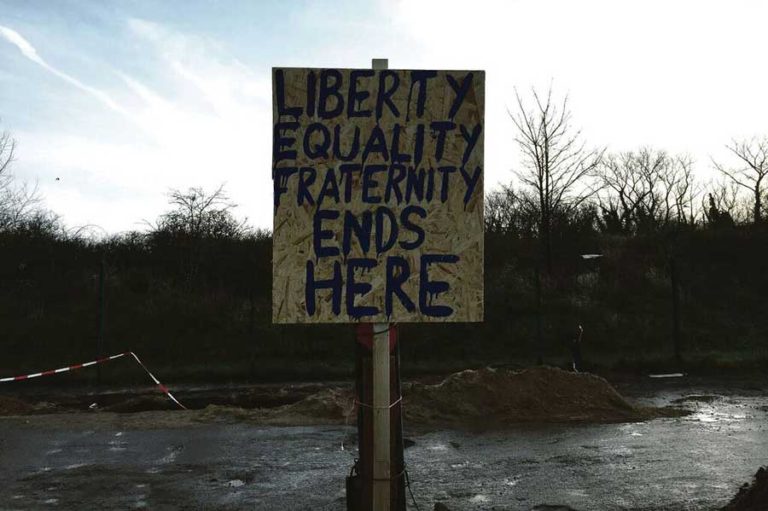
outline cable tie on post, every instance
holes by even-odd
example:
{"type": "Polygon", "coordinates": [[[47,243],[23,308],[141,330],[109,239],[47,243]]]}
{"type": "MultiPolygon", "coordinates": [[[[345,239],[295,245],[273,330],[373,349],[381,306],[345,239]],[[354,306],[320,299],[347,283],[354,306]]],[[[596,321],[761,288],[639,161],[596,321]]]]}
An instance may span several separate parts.
{"type": "Polygon", "coordinates": [[[372,478],[373,481],[392,481],[396,480],[405,475],[406,475],[406,470],[404,467],[403,470],[397,474],[388,478],[372,478]]]}
{"type": "Polygon", "coordinates": [[[356,404],[362,406],[373,409],[390,409],[392,408],[401,402],[403,398],[401,395],[400,397],[389,405],[387,406],[374,406],[367,403],[363,403],[356,399],[354,400],[356,404]]]}

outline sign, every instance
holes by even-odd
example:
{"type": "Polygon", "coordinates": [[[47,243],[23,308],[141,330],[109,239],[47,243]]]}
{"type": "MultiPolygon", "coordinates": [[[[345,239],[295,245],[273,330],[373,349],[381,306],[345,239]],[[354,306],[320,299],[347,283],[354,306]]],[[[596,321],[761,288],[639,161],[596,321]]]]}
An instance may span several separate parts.
{"type": "Polygon", "coordinates": [[[273,68],[273,160],[274,210],[273,258],[273,322],[280,323],[409,322],[483,321],[483,185],[484,71],[458,71],[273,68]]]}

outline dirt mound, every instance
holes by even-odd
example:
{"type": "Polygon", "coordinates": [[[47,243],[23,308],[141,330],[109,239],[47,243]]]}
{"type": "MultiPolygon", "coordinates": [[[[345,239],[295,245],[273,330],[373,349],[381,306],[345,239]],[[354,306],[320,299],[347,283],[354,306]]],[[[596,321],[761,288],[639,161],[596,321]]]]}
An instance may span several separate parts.
{"type": "Polygon", "coordinates": [[[353,396],[351,392],[335,389],[327,389],[309,396],[302,400],[292,404],[285,405],[275,410],[281,412],[281,414],[290,414],[310,416],[330,419],[337,418],[346,414],[349,410],[353,396]]]}
{"type": "Polygon", "coordinates": [[[604,379],[588,373],[576,373],[549,367],[538,367],[519,371],[486,369],[464,371],[451,375],[439,384],[433,385],[412,384],[404,388],[406,422],[424,424],[500,424],[523,422],[614,422],[640,420],[670,414],[669,411],[636,407],[628,402],[604,379]]]}
{"type": "Polygon", "coordinates": [[[727,506],[721,509],[724,511],[765,511],[768,507],[768,466],[758,469],[751,484],[745,483],[727,506]]]}
{"type": "Polygon", "coordinates": [[[196,420],[204,422],[233,422],[253,420],[259,422],[259,410],[252,410],[226,405],[217,405],[213,404],[208,406],[203,409],[196,412],[196,420]]]}
{"type": "Polygon", "coordinates": [[[297,402],[272,408],[246,409],[238,407],[215,405],[209,405],[198,413],[197,419],[203,421],[223,422],[247,420],[260,424],[283,425],[309,425],[354,423],[354,395],[351,389],[338,389],[334,388],[322,390],[297,402]]]}
{"type": "MultiPolygon", "coordinates": [[[[539,367],[516,372],[490,369],[468,370],[450,375],[440,383],[432,385],[416,383],[405,384],[403,389],[405,421],[412,426],[501,427],[507,424],[526,422],[615,422],[644,420],[655,417],[681,414],[680,410],[637,407],[628,402],[604,379],[587,373],[575,373],[548,367],[539,367]]],[[[267,409],[245,410],[238,408],[208,406],[199,417],[203,420],[251,420],[259,423],[286,425],[355,423],[354,395],[351,388],[343,389],[332,388],[323,390],[294,403],[267,409]]]]}
{"type": "Polygon", "coordinates": [[[0,396],[0,416],[7,415],[20,415],[27,414],[33,411],[34,407],[27,403],[16,398],[8,396],[0,396]]]}
{"type": "Polygon", "coordinates": [[[326,389],[307,397],[298,402],[262,411],[265,422],[273,424],[310,424],[325,423],[332,424],[343,423],[348,420],[354,423],[354,395],[351,389],[326,389]]]}

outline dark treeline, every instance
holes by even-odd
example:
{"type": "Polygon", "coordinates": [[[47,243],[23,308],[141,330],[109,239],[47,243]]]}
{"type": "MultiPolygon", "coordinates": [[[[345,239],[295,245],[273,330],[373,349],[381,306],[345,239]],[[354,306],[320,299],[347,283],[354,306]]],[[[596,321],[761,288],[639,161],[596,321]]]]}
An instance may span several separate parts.
{"type": "MultiPolygon", "coordinates": [[[[732,163],[716,163],[724,181],[703,185],[695,180],[692,159],[648,148],[616,154],[586,147],[571,126],[567,102],[555,105],[550,96],[533,100],[530,110],[519,97],[519,112],[512,114],[524,162],[515,185],[504,186],[485,195],[485,323],[475,324],[401,326],[404,365],[414,370],[487,363],[563,363],[568,355],[568,341],[578,324],[584,325],[584,357],[593,364],[650,368],[702,365],[765,364],[768,359],[765,291],[768,287],[768,233],[762,177],[768,172],[768,142],[759,139],[731,144],[732,163]]],[[[3,374],[86,360],[97,354],[133,350],[175,377],[287,378],[346,374],[353,361],[351,325],[281,326],[271,325],[271,235],[237,220],[223,189],[209,192],[197,188],[169,193],[169,210],[144,231],[97,238],[91,228],[66,229],[54,214],[44,211],[34,190],[20,186],[10,175],[14,142],[7,133],[0,141],[0,341],[3,351],[0,368],[3,374]]]]}

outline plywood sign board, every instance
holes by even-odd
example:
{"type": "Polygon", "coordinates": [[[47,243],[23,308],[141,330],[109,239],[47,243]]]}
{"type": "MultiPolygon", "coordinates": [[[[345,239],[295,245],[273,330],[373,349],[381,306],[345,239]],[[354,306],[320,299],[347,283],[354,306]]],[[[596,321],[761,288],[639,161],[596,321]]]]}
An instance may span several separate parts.
{"type": "Polygon", "coordinates": [[[484,71],[454,71],[274,68],[273,73],[273,182],[274,186],[273,321],[279,323],[410,322],[483,321],[483,191],[484,71]]]}

